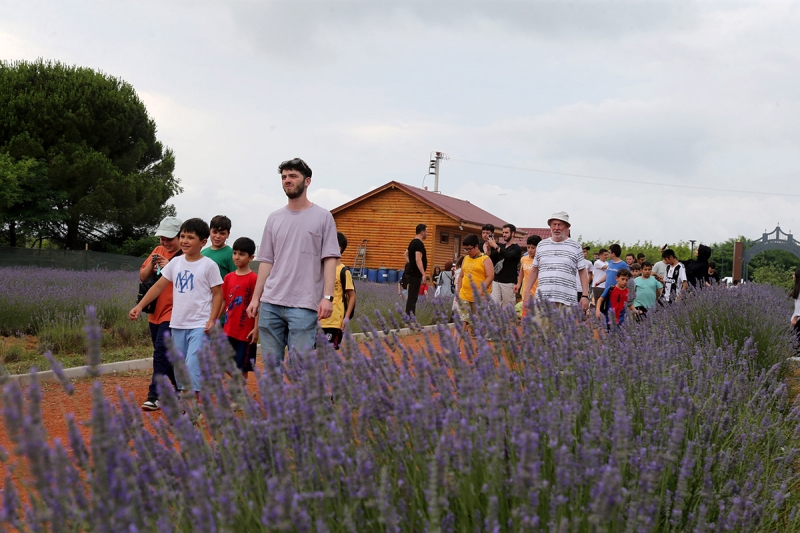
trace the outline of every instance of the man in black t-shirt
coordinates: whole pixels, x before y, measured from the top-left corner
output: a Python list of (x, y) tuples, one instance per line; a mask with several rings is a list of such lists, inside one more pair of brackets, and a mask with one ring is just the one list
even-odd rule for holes
[(419, 223), (416, 227), (416, 236), (409, 244), (408, 249), (409, 265), (410, 263), (408, 282), (408, 295), (405, 312), (410, 315), (415, 314), (415, 310), (421, 284), (427, 269), (427, 259), (426, 250), (423, 241), (427, 236), (427, 226)]
[(514, 289), (517, 280), (519, 267), (522, 255), (522, 248), (514, 242), (516, 227), (512, 224), (504, 224), (503, 229), (503, 237), (504, 243), (498, 244), (493, 239), (487, 240), (486, 245), (490, 252), (489, 256), (495, 267), (495, 276), (492, 286), (491, 299), (499, 305), (509, 304), (513, 306), (516, 302), (516, 295)]

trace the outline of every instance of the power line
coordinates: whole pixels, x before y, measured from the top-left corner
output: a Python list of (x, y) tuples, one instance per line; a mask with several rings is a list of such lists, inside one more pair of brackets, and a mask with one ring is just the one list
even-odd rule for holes
[(779, 193), (762, 191), (727, 189), (687, 185), (642, 181), (619, 178), (613, 178), (596, 176), (583, 174), (558, 172), (550, 170), (544, 170), (491, 163), (473, 161), (450, 157), (451, 160), (469, 164), (514, 170), (520, 171), (580, 178), (644, 185), (709, 191), (720, 192), (729, 192), (745, 194), (751, 194), (771, 196), (792, 197), (800, 197), (800, 194)]

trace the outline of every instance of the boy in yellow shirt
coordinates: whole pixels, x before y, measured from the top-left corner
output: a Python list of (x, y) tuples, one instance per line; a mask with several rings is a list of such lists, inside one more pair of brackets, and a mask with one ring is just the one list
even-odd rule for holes
[[(320, 320), (320, 326), (325, 334), (328, 341), (333, 345), (335, 350), (339, 350), (343, 336), (344, 318), (351, 319), (352, 317), (356, 301), (356, 294), (350, 270), (342, 263), (341, 259), (337, 257), (335, 279), (333, 309), (331, 317)], [(340, 249), (340, 254), (344, 253), (348, 243), (346, 236), (341, 232), (337, 232), (337, 237)], [(341, 280), (344, 279), (344, 287)], [(342, 275), (344, 269), (344, 277)]]

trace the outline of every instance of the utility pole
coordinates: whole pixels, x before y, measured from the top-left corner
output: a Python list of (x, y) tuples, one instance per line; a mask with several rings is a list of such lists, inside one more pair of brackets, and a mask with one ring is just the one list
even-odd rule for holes
[(450, 158), (444, 152), (434, 151), (436, 152), (431, 152), (428, 175), (434, 175), (434, 193), (440, 193), (438, 185), (439, 177), (439, 164), (442, 159), (446, 160)]

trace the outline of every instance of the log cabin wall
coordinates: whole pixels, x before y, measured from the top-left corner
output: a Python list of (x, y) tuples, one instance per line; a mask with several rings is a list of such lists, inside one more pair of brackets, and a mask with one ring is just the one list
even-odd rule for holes
[(440, 244), (439, 227), (458, 228), (458, 221), (397, 188), (392, 187), (367, 198), (334, 214), (337, 230), (344, 233), (348, 240), (348, 247), (341, 260), (347, 265), (353, 265), (361, 239), (367, 239), (366, 267), (370, 269), (387, 268), (400, 269), (404, 267), (403, 253), (415, 235), (416, 224), (423, 223), (428, 226), (428, 236), (425, 242), (428, 259), (428, 275), (432, 274), (433, 267), (437, 265), (441, 266), (453, 255), (454, 246), (451, 239), (448, 244)]

